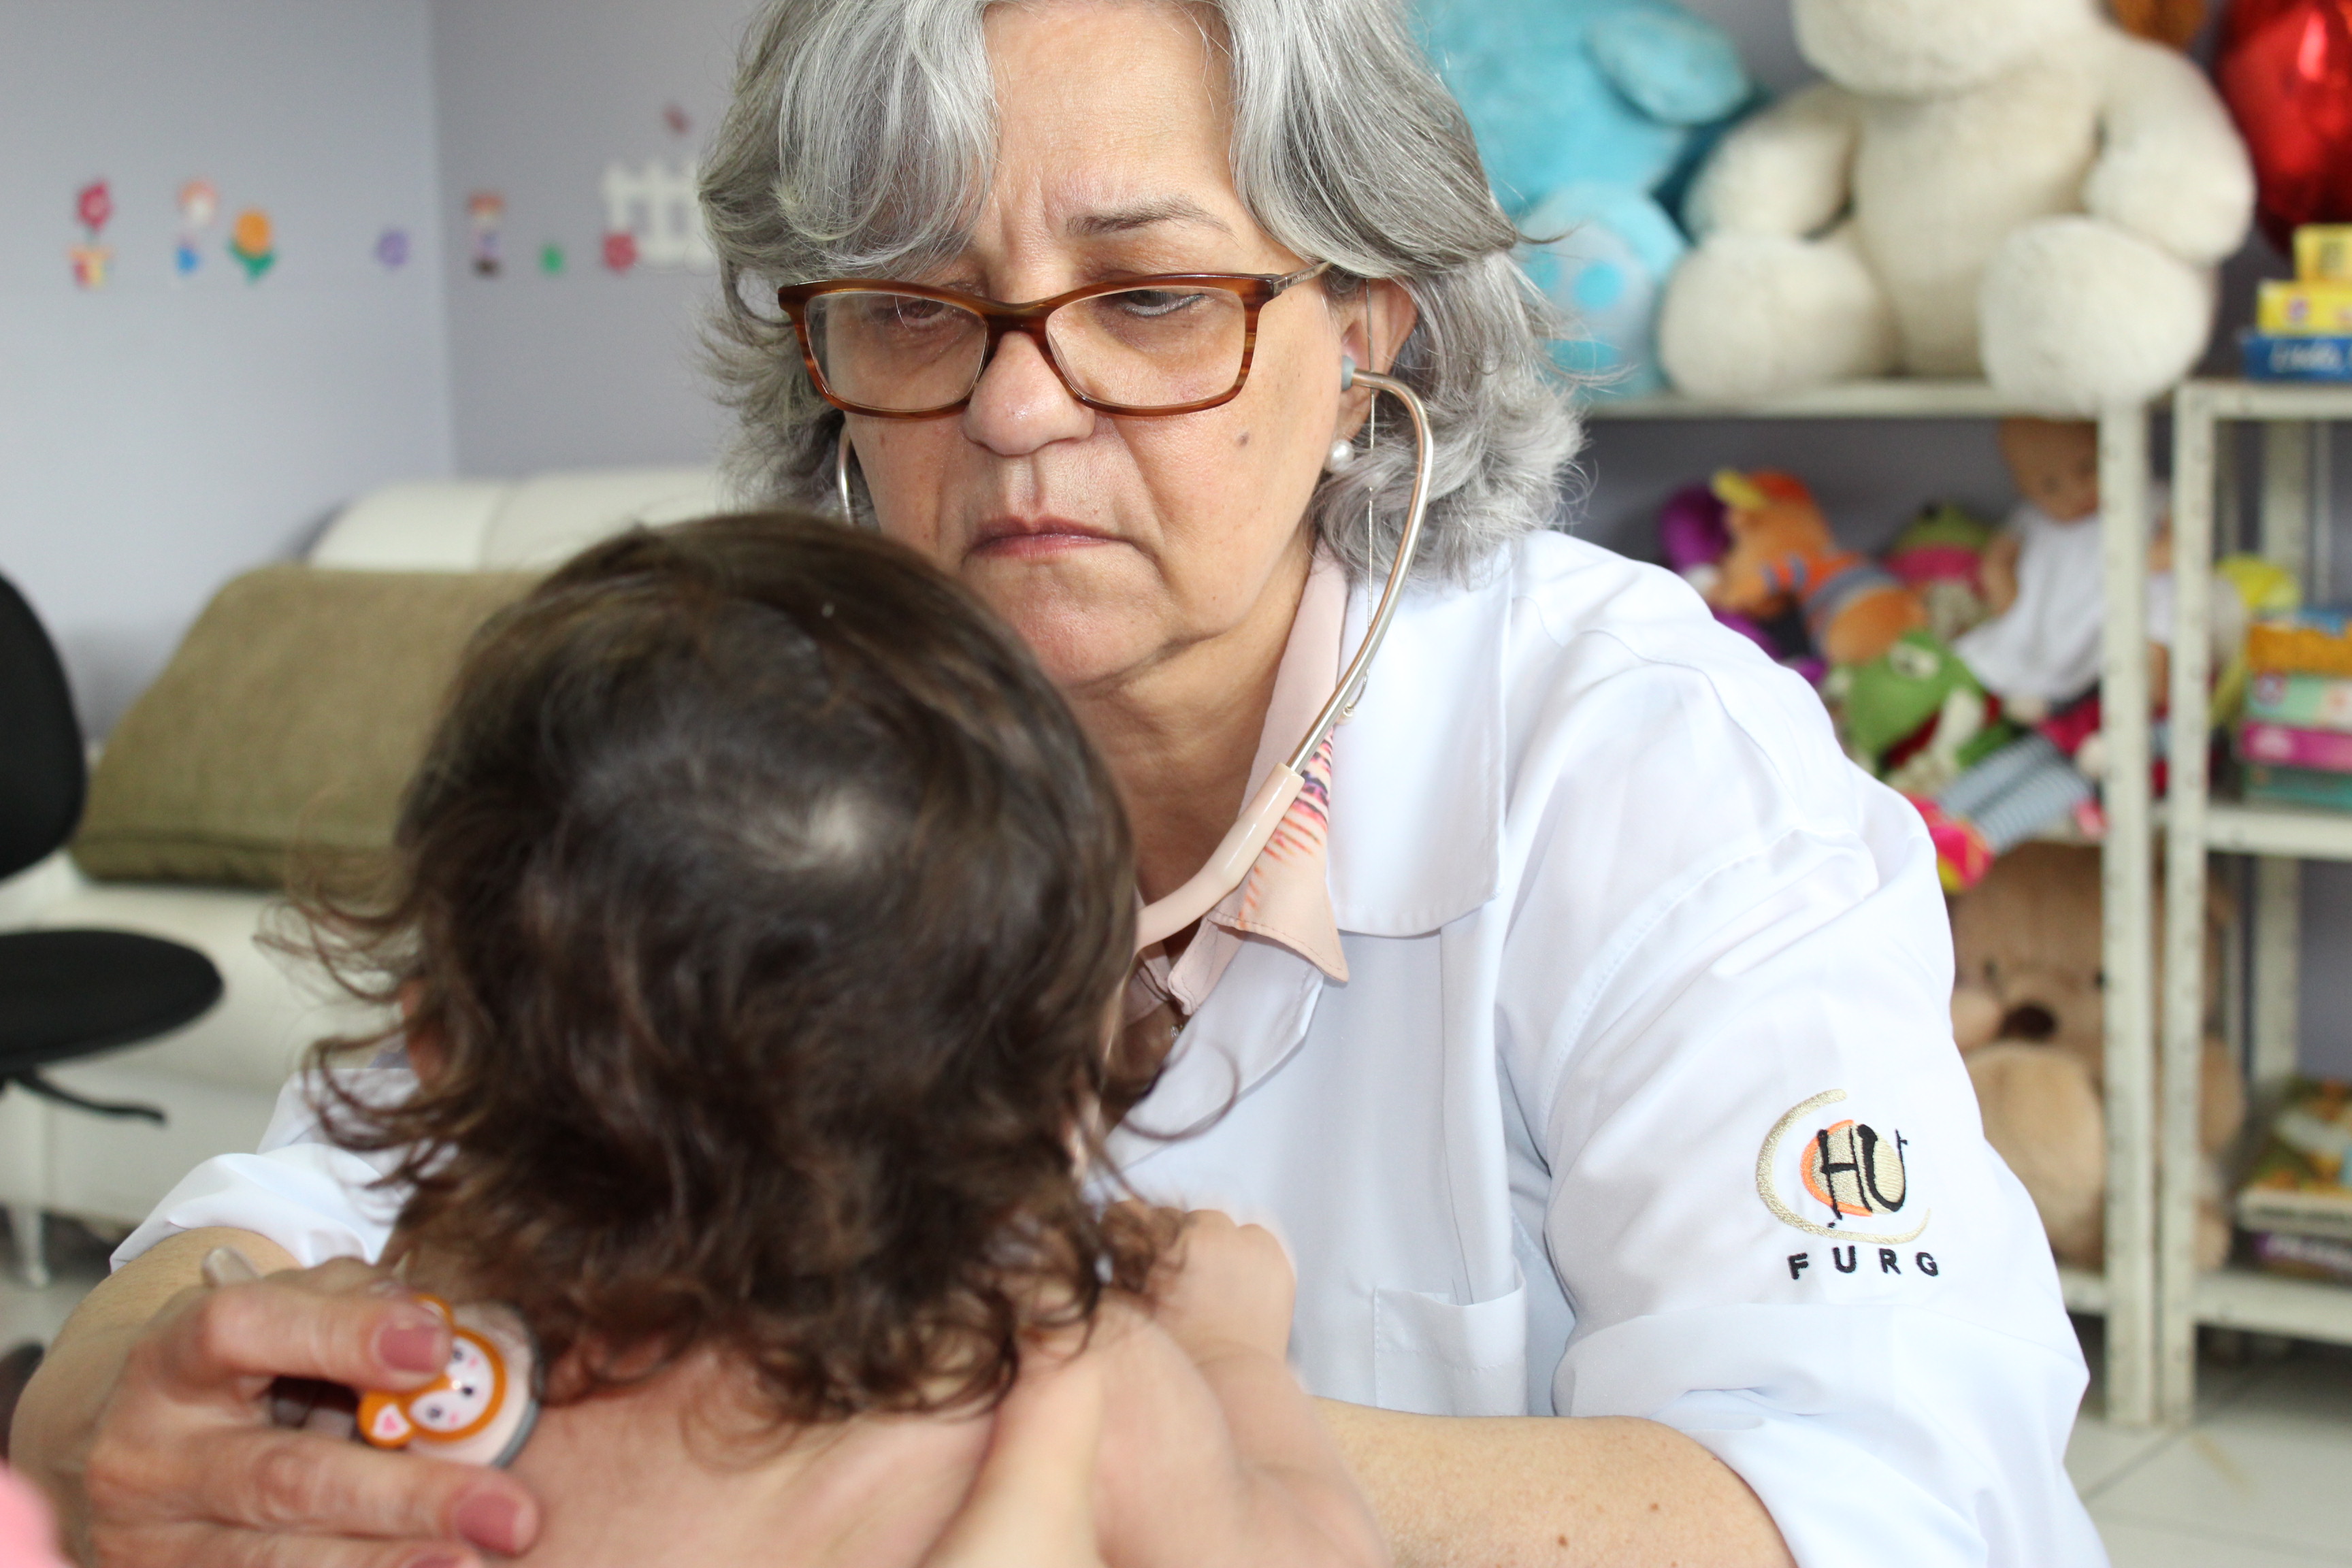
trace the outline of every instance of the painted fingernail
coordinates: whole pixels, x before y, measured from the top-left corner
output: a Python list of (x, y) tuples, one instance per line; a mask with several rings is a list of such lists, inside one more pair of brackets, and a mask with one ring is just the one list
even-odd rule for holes
[(383, 1362), (396, 1370), (421, 1373), (440, 1370), (443, 1357), (439, 1320), (426, 1311), (404, 1312), (379, 1331), (376, 1352)]
[(511, 1498), (497, 1492), (478, 1492), (462, 1500), (455, 1511), (454, 1521), (458, 1535), (473, 1545), (511, 1554), (520, 1551), (520, 1506)]

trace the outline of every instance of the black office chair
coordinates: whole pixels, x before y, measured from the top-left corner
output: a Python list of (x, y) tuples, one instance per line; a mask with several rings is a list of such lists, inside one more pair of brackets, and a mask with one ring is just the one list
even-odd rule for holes
[[(159, 1108), (93, 1100), (59, 1087), (43, 1074), (47, 1066), (162, 1035), (205, 1014), (223, 994), (223, 979), (206, 956), (180, 943), (114, 930), (42, 929), (0, 932), (0, 1082), (93, 1114), (165, 1121)], [(85, 753), (62, 664), (35, 613), (12, 584), (0, 576), (0, 879), (9, 878), (46, 858), (70, 837), (83, 810), (87, 783)], [(30, 1282), (46, 1279), (41, 1216), (37, 1209), (10, 1207), (20, 1268)]]

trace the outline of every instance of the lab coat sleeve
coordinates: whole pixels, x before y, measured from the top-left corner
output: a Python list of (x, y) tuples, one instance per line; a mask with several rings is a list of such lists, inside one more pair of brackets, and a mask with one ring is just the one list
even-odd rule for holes
[(1506, 822), (1519, 874), (1496, 1005), (1514, 1089), (1549, 1168), (1542, 1237), (1578, 1320), (1553, 1385), (1561, 1415), (1646, 1416), (1682, 1430), (1717, 1454), (1755, 1489), (1805, 1566), (2101, 1563), (2105, 1555), (2062, 1466), (2085, 1373), (2031, 1200), (1983, 1139), (1975, 1100), (1948, 1027), (1951, 945), (1931, 847), (1914, 811), (1842, 757), (1818, 701), (1798, 680), (1716, 637), (1645, 648), (1638, 633), (1570, 638), (1554, 679), (1528, 695)]
[[(119, 1268), (173, 1234), (215, 1226), (254, 1231), (284, 1247), (304, 1268), (347, 1256), (373, 1262), (388, 1242), (404, 1194), (382, 1184), (399, 1153), (364, 1154), (339, 1148), (325, 1138), (301, 1078), (285, 1084), (257, 1152), (214, 1156), (191, 1171), (112, 1254), (112, 1267)], [(415, 1080), (404, 1065), (349, 1069), (344, 1080), (362, 1096), (404, 1097)]]

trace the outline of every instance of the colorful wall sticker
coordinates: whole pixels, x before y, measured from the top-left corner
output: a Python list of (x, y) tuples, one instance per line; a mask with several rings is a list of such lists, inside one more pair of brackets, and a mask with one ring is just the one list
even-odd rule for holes
[(112, 250), (101, 243), (100, 233), (112, 216), (113, 208), (109, 183), (101, 178), (84, 186), (77, 193), (76, 214), (85, 234), (81, 242), (69, 247), (68, 253), (75, 282), (83, 289), (99, 289), (108, 283)]
[(399, 270), (410, 259), (411, 245), (408, 234), (404, 228), (393, 226), (384, 228), (376, 240), (373, 253), (376, 260), (388, 271)]
[(278, 259), (274, 247), (274, 226), (268, 216), (259, 208), (248, 208), (239, 214), (233, 224), (228, 251), (246, 269), (248, 283), (257, 283)]
[(638, 248), (634, 236), (624, 230), (606, 232), (602, 244), (602, 259), (606, 268), (616, 274), (626, 274), (638, 261)]
[(209, 232), (218, 217), (219, 197), (216, 186), (207, 179), (194, 177), (182, 185), (175, 198), (180, 220), (173, 250), (173, 279), (185, 281), (201, 268)]
[(503, 195), (496, 191), (477, 190), (468, 196), (467, 214), (470, 239), (470, 262), (474, 273), (485, 278), (497, 278), (502, 269), (500, 234), (506, 205)]
[(606, 265), (613, 266), (613, 237), (626, 236), (632, 241), (631, 264), (651, 269), (715, 270), (717, 259), (706, 232), (698, 199), (697, 168), (691, 160), (672, 164), (660, 159), (635, 165), (614, 162), (606, 166), (602, 183), (606, 212)]
[(683, 137), (690, 132), (693, 123), (687, 113), (677, 103), (672, 102), (665, 106), (661, 115), (665, 123), (673, 135)]
[(566, 252), (562, 245), (552, 242), (542, 244), (539, 258), (541, 272), (550, 278), (559, 277), (563, 273), (567, 262)]

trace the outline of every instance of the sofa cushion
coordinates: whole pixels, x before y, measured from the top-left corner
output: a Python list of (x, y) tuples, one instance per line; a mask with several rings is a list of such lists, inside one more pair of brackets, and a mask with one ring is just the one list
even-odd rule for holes
[(407, 481), (385, 486), (357, 500), (337, 515), (310, 549), (310, 564), (340, 569), (423, 572), (465, 572), (483, 567), (483, 541), (494, 518), (514, 487), (504, 481), (472, 479)]
[(527, 574), (400, 573), (276, 565), (238, 578), (222, 590), (195, 623), (163, 673), (115, 727), (92, 776), (88, 807), (71, 852), (91, 878), (281, 886), (296, 844), (334, 854), (367, 854), (389, 847), (400, 796), (421, 755), (466, 642), (484, 620), (535, 580)]
[(482, 532), (480, 566), (492, 569), (550, 569), (590, 545), (635, 525), (661, 526), (726, 510), (725, 498), (716, 475), (709, 469), (680, 468), (564, 471), (540, 475), (511, 487)]

